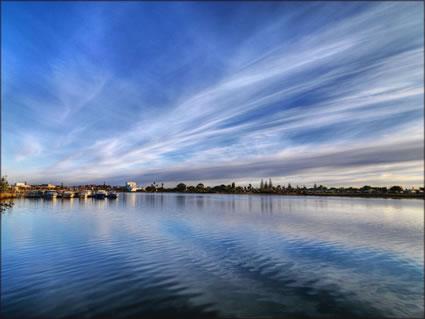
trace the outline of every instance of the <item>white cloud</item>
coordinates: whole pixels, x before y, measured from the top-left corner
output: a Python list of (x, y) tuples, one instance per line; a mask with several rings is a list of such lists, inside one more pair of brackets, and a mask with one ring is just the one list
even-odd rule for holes
[[(423, 115), (423, 44), (411, 35), (424, 23), (418, 20), (411, 10), (400, 10), (399, 5), (385, 3), (337, 23), (331, 23), (289, 44), (285, 43), (263, 50), (255, 45), (262, 37), (267, 38), (271, 32), (278, 32), (291, 20), (273, 21), (242, 44), (240, 53), (219, 80), (194, 94), (177, 96), (165, 105), (148, 102), (142, 85), (135, 76), (126, 78), (116, 74), (104, 64), (80, 52), (73, 54), (66, 52), (52, 61), (41, 86), (51, 93), (49, 97), (22, 95), (18, 100), (28, 106), (34, 117), (49, 124), (38, 131), (36, 127), (16, 139), (28, 144), (14, 156), (20, 160), (42, 156), (56, 159), (48, 168), (34, 167), (32, 177), (36, 180), (50, 174), (65, 182), (81, 183), (107, 179), (122, 182), (123, 178), (146, 174), (149, 178), (157, 172), (159, 176), (176, 175), (180, 171), (184, 177), (190, 168), (214, 171), (216, 167), (250, 166), (263, 161), (291, 158), (295, 161), (306, 155), (314, 157), (328, 155), (345, 150), (349, 152), (374, 147), (381, 149), (414, 144), (423, 140), (423, 121), (413, 117)], [(102, 48), (102, 43), (90, 43), (89, 38), (99, 39), (107, 33), (106, 26), (87, 31), (82, 42), (86, 49)], [(365, 175), (377, 182), (401, 182), (401, 176), (389, 168), (388, 175)], [(373, 156), (372, 167), (385, 166), (387, 160), (370, 151), (365, 156)], [(331, 130), (330, 138), (318, 139), (312, 130)], [(320, 162), (316, 175), (324, 176), (333, 169)], [(240, 176), (231, 176), (242, 180), (248, 180), (249, 171), (240, 168)], [(406, 175), (405, 182), (420, 183), (418, 177)], [(299, 141), (296, 137), (303, 134), (309, 135), (310, 141)], [(400, 166), (409, 165), (411, 158), (400, 158)], [(367, 181), (352, 175), (353, 183)], [(389, 46), (402, 48), (386, 54)], [(366, 163), (358, 167), (366, 174)], [(333, 177), (336, 183), (342, 182), (339, 175)], [(164, 86), (164, 95), (173, 96)], [(310, 181), (309, 176), (303, 176), (299, 180)], [(28, 136), (32, 136), (34, 141), (27, 142)], [(285, 178), (283, 173), (274, 177)], [(288, 162), (288, 175), (292, 164)], [(397, 22), (388, 24), (391, 19)]]

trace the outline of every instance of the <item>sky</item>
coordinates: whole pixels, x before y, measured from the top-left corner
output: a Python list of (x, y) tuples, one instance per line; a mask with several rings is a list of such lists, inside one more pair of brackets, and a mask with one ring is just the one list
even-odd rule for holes
[(99, 184), (123, 185), (126, 181), (134, 181), (143, 186), (156, 182), (172, 187), (178, 183), (214, 185), (220, 184), (259, 185), (261, 178), (273, 180), (273, 184), (344, 186), (424, 186), (424, 2), (88, 2), (1, 2), (1, 23), (2, 175), (7, 175), (10, 183)]

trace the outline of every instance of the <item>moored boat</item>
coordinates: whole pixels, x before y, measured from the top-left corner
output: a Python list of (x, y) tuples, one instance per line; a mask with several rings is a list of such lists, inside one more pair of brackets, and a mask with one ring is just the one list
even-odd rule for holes
[(53, 199), (57, 198), (57, 194), (58, 195), (55, 191), (46, 191), (45, 196), (46, 199)]
[(64, 191), (62, 197), (65, 198), (73, 198), (74, 196), (74, 192), (72, 191)]
[(97, 192), (96, 190), (95, 197), (97, 199), (105, 199), (106, 195), (107, 197), (107, 192), (104, 190), (98, 190)]
[(88, 192), (86, 191), (81, 191), (79, 194), (79, 198), (83, 198), (84, 199), (88, 197)]
[(108, 194), (108, 198), (117, 199), (119, 195), (116, 191), (109, 191)]
[(36, 190), (35, 191), (31, 191), (27, 192), (26, 197), (31, 198), (42, 198), (44, 194), (42, 191)]

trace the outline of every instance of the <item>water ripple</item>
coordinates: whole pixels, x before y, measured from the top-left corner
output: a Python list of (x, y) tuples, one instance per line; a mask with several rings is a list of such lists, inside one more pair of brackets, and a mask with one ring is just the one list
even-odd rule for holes
[(324, 316), (365, 317), (421, 317), (424, 311), (423, 207), (422, 202), (364, 199), (332, 199), (250, 196), (152, 194), (125, 194), (117, 201), (86, 201), (62, 202), (21, 200), (7, 213), (2, 215), (2, 312), (9, 317), (100, 317), (163, 317), (172, 314), (176, 317), (320, 317)]

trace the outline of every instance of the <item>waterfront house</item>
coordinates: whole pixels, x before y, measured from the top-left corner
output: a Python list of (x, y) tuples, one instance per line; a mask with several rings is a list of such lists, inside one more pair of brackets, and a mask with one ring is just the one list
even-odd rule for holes
[(15, 190), (26, 190), (31, 189), (31, 186), (26, 184), (26, 182), (22, 183), (23, 182), (19, 182), (15, 183), (15, 187), (14, 185)]
[(137, 184), (134, 182), (126, 182), (126, 187), (128, 191), (133, 192), (137, 191), (138, 187), (137, 189)]
[(14, 186), (18, 187), (22, 187), (27, 186), (26, 182), (16, 182)]
[(51, 184), (41, 184), (40, 187), (45, 188), (52, 189), (56, 188), (56, 186)]

